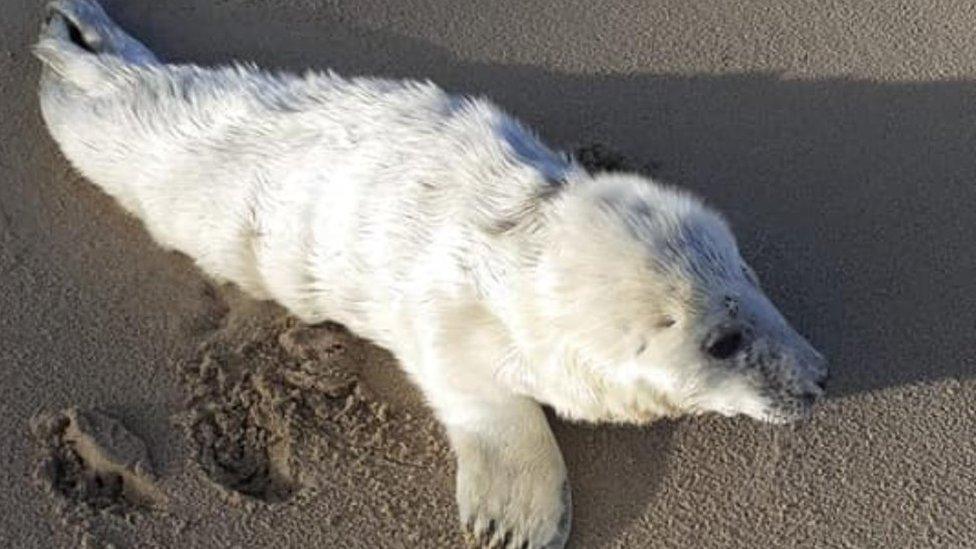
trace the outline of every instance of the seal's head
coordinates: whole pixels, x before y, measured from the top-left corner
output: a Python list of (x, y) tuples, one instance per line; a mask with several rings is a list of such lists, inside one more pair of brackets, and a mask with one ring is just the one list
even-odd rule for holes
[(549, 247), (543, 252), (535, 285), (544, 296), (547, 318), (541, 320), (562, 333), (563, 354), (573, 356), (575, 375), (585, 368), (586, 390), (575, 390), (577, 402), (592, 394), (601, 405), (588, 408), (562, 399), (563, 389), (549, 401), (566, 415), (587, 419), (641, 422), (658, 416), (714, 412), (728, 416), (743, 414), (764, 421), (783, 423), (804, 417), (822, 394), (827, 371), (825, 359), (786, 322), (761, 289), (755, 273), (740, 256), (734, 237), (722, 217), (689, 195), (661, 186), (637, 176), (603, 174), (567, 191), (567, 198), (559, 204)]

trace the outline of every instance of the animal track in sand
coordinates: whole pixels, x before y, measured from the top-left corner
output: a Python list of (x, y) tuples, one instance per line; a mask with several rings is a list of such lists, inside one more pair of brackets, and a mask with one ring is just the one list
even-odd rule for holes
[(119, 421), (99, 411), (81, 411), (74, 407), (54, 413), (40, 413), (31, 420), (31, 430), (44, 447), (45, 455), (35, 471), (35, 477), (52, 493), (74, 506), (94, 511), (106, 511), (127, 514), (132, 511), (155, 508), (165, 503), (165, 497), (155, 484), (147, 450), (143, 441), (126, 429)]
[[(369, 346), (336, 324), (305, 326), (267, 305), (239, 299), (199, 348), (195, 356), (181, 365), (181, 378), (190, 395), (187, 433), (195, 449), (195, 460), (209, 479), (228, 491), (232, 498), (245, 496), (264, 503), (285, 503), (305, 487), (296, 466), (312, 446), (312, 453), (354, 454), (363, 459), (377, 459), (392, 464), (406, 465), (385, 449), (376, 450), (383, 432), (391, 427), (386, 424), (386, 406), (373, 401), (359, 381), (358, 369)], [(314, 437), (318, 442), (304, 445)]]
[(228, 406), (197, 418), (192, 428), (192, 437), (197, 446), (198, 462), (213, 481), (230, 490), (269, 503), (283, 502), (291, 498), (295, 490), (295, 484), (290, 471), (290, 446), (287, 436), (273, 427), (266, 426), (249, 411), (240, 406)]

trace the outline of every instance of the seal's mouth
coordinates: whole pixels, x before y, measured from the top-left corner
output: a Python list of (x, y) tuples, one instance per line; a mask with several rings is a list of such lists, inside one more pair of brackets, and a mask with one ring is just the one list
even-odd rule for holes
[(773, 401), (767, 408), (761, 420), (776, 424), (784, 424), (807, 420), (811, 418), (818, 402), (823, 398), (823, 389), (819, 391), (785, 395)]
[(767, 413), (767, 415), (762, 418), (762, 421), (772, 424), (783, 425), (805, 421), (809, 419), (812, 415), (812, 409), (800, 411), (785, 413), (777, 411)]
[(773, 423), (790, 423), (810, 419), (819, 402), (824, 399), (826, 392), (826, 383), (829, 375), (826, 363), (818, 354), (815, 361), (805, 362), (804, 367), (792, 370), (800, 375), (787, 384), (775, 377), (766, 380), (766, 387), (761, 392), (764, 396), (767, 403), (765, 407), (763, 420)]

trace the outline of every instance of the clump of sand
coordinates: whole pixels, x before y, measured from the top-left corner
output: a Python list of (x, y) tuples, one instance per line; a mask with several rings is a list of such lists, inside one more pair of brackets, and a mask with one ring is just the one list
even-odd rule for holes
[(576, 147), (572, 155), (582, 167), (591, 173), (606, 172), (634, 172), (652, 176), (660, 167), (656, 162), (647, 162), (642, 164), (635, 162), (613, 148), (602, 143), (596, 142)]

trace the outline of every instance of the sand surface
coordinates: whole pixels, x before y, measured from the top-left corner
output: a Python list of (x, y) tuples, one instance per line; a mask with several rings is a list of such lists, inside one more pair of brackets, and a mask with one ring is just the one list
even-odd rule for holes
[[(976, 253), (976, 11), (969, 2), (839, 0), (829, 2), (595, 1), (301, 0), (116, 0), (105, 3), (110, 14), (166, 59), (207, 63), (246, 58), (276, 68), (333, 67), (343, 72), (431, 78), (452, 90), (488, 95), (534, 126), (553, 144), (567, 149), (596, 141), (667, 180), (693, 189), (729, 215), (749, 259), (788, 318), (833, 360), (832, 396), (811, 422), (785, 428), (714, 417), (667, 422), (640, 429), (553, 424), (567, 459), (575, 500), (573, 547), (976, 547)], [(389, 356), (335, 326), (302, 327), (280, 310), (208, 282), (183, 256), (158, 249), (137, 222), (69, 169), (42, 127), (35, 98), (38, 67), (27, 51), (41, 18), (41, 1), (3, 0), (0, 29), (0, 547), (451, 547), (459, 544), (452, 493), (453, 466), (444, 438)]]

